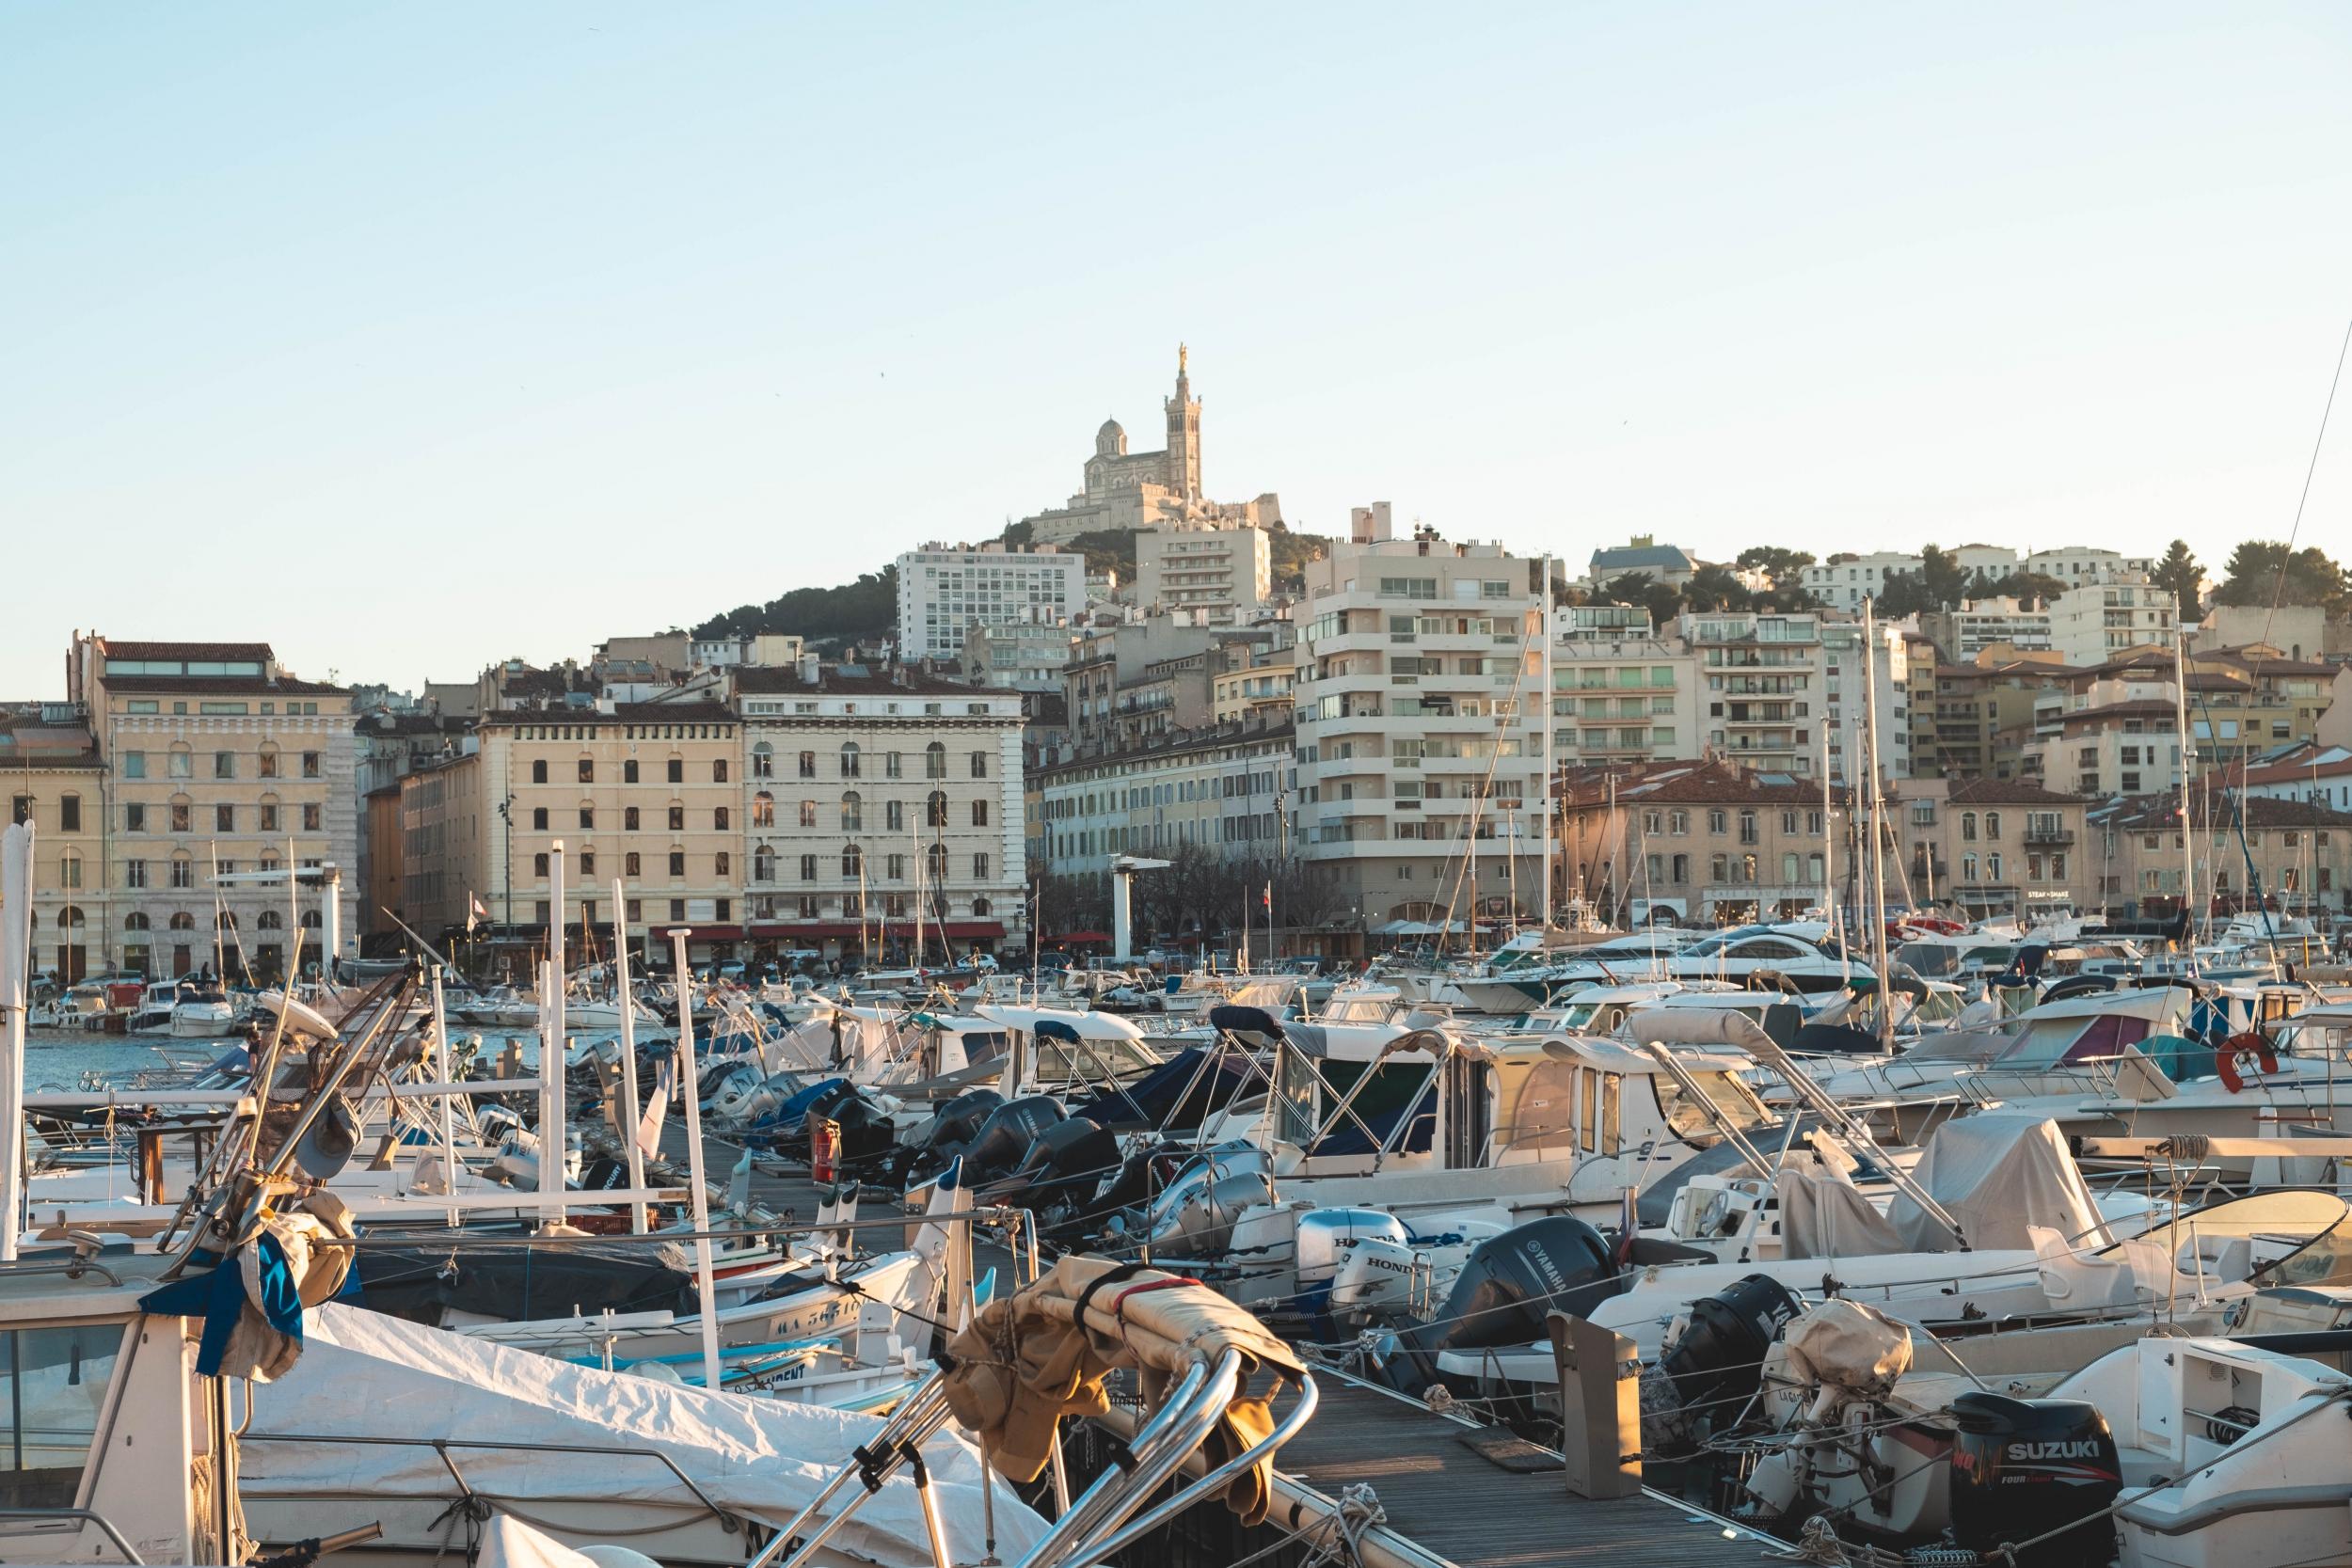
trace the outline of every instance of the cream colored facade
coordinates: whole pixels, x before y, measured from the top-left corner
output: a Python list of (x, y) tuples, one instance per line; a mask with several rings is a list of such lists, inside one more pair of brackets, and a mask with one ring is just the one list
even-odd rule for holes
[(103, 773), (88, 732), (61, 713), (54, 722), (0, 723), (0, 772), (5, 772), (10, 822), (31, 822), (35, 834), (31, 916), (34, 972), (53, 972), (64, 984), (115, 968), (121, 961), (123, 934), (107, 917), (111, 908), (103, 880)]
[(1136, 534), (1136, 603), (1147, 610), (1196, 610), (1237, 615), (1255, 611), (1272, 596), (1271, 542), (1265, 531), (1253, 527), (1203, 529), (1150, 529)]
[(1272, 647), (1239, 641), (1221, 643), (1214, 652), (1211, 721), (1218, 726), (1250, 721), (1288, 724), (1294, 706), (1295, 644)]
[(472, 897), (481, 897), (493, 921), (502, 912), (489, 905), (492, 884), (489, 857), (500, 842), (501, 821), (481, 778), (483, 761), (479, 753), (467, 753), (436, 767), (412, 771), (398, 781), (402, 917), (428, 938), (445, 937), (465, 927)]
[(297, 679), (279, 666), (268, 644), (134, 642), (91, 634), (76, 640), (69, 665), (69, 699), (86, 706), (103, 765), (101, 900), (91, 917), (105, 919), (126, 958), (164, 978), (214, 963), (237, 979), (280, 974), (293, 947), (289, 927), (300, 922), (305, 970), (322, 954), (326, 924), (318, 892), (308, 886), (294, 899), (285, 884), (215, 879), (297, 868), (332, 874), (344, 957), (352, 951), (358, 844), (353, 699), (341, 688)]

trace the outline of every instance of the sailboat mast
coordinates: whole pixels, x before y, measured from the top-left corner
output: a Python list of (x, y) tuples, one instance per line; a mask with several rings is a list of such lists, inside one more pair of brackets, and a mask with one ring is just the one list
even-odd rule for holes
[(2185, 629), (2176, 626), (2175, 647), (2176, 723), (2181, 753), (2180, 841), (2183, 856), (2183, 909), (2188, 974), (2194, 975), (2197, 930), (2194, 829), (2191, 800), (2192, 781), (2195, 770), (2196, 750), (2187, 717), (2185, 643)]
[(1551, 924), (1551, 894), (1554, 855), (1551, 805), (1556, 752), (1553, 689), (1554, 668), (1549, 556), (1541, 558), (1536, 626), (1541, 643), (1539, 665), (1540, 741), (1542, 750), (1539, 778), (1540, 801), (1539, 816), (1541, 879), (1537, 901), (1540, 929), (1549, 929)]
[(1889, 980), (1884, 879), (1884, 848), (1881, 819), (1883, 799), (1880, 784), (1880, 742), (1876, 697), (1877, 644), (1873, 600), (1864, 599), (1865, 670), (1864, 710), (1867, 748), (1866, 778), (1869, 794), (1868, 822), (1873, 914), (1873, 945), (1878, 995), (1878, 1022), (1882, 1048), (1893, 1053), (1893, 1021)]

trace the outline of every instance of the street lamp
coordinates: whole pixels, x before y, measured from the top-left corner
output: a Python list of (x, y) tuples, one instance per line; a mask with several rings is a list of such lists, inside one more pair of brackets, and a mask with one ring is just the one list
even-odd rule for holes
[(503, 880), (504, 923), (511, 932), (514, 925), (512, 885), (512, 819), (511, 809), (517, 797), (511, 793), (498, 804), (497, 811), (503, 824), (504, 864)]

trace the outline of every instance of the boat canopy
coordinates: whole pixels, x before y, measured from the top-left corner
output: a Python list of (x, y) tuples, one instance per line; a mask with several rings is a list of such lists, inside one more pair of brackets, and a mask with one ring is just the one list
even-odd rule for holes
[(1122, 1017), (1103, 1012), (1050, 1009), (988, 1004), (977, 1007), (978, 1017), (1005, 1029), (1064, 1040), (1143, 1040), (1142, 1031)]

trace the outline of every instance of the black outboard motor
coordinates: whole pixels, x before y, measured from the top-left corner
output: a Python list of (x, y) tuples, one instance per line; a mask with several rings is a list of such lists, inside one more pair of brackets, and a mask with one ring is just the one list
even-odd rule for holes
[(781, 1121), (771, 1140), (771, 1150), (784, 1158), (804, 1160), (812, 1158), (813, 1135), (821, 1123), (829, 1119), (838, 1106), (857, 1095), (857, 1087), (847, 1079), (832, 1079), (802, 1092), (799, 1117)]
[[(1710, 1421), (1719, 1428), (1736, 1421), (1760, 1386), (1762, 1361), (1787, 1323), (1802, 1312), (1802, 1304), (1783, 1284), (1766, 1275), (1748, 1275), (1716, 1295), (1692, 1302), (1685, 1330), (1661, 1353), (1656, 1370), (1672, 1388), (1677, 1411), (1672, 1426), (1686, 1436), (1694, 1422)], [(1645, 1379), (1645, 1411), (1653, 1398)]]
[[(1980, 1555), (2106, 1513), (2122, 1489), (2118, 1451), (2106, 1420), (2095, 1405), (2079, 1401), (2025, 1400), (1974, 1391), (1955, 1396), (1950, 1405), (1957, 1428), (1950, 1465), (1949, 1507), (1955, 1543)], [(2015, 1554), (2016, 1568), (2058, 1568), (2107, 1560), (2115, 1549), (2112, 1522), (2085, 1523)]]
[(883, 1180), (902, 1187), (912, 1186), (936, 1174), (974, 1138), (990, 1115), (1005, 1103), (1003, 1094), (993, 1088), (975, 1088), (957, 1095), (941, 1104), (930, 1121), (920, 1129), (897, 1151), (893, 1160), (884, 1167)]
[(1062, 1106), (1052, 1097), (1040, 1095), (1009, 1101), (993, 1110), (967, 1145), (958, 1151), (963, 1159), (964, 1181), (975, 1185), (1009, 1174), (1021, 1163), (1039, 1135), (1066, 1117)]
[(817, 1121), (821, 1116), (832, 1140), (833, 1166), (836, 1174), (870, 1170), (893, 1150), (896, 1141), (895, 1123), (880, 1104), (861, 1093), (841, 1100), (826, 1113), (811, 1113), (811, 1135), (817, 1134)]
[(1398, 1333), (1395, 1353), (1387, 1358), (1382, 1369), (1393, 1387), (1415, 1395), (1444, 1380), (1438, 1369), (1437, 1354), (1449, 1350), (1524, 1345), (1546, 1338), (1546, 1318), (1552, 1310), (1586, 1317), (1596, 1306), (1622, 1290), (1608, 1241), (1590, 1225), (1568, 1215), (1549, 1215), (1481, 1243), (1470, 1255), (1443, 1307), (1434, 1321)]
[(1073, 1205), (1087, 1206), (1119, 1167), (1120, 1160), (1118, 1137), (1101, 1124), (1086, 1117), (1073, 1116), (1041, 1132), (1011, 1176), (975, 1197), (983, 1204), (1005, 1203), (1029, 1208), (1042, 1215), (1055, 1215)]

